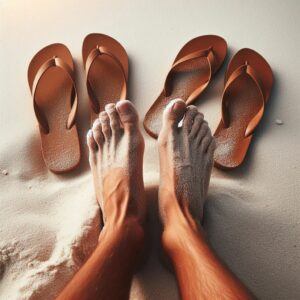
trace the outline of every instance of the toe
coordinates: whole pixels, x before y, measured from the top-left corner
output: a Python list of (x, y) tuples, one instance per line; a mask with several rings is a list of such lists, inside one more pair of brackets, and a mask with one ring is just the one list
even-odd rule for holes
[(87, 143), (90, 153), (93, 153), (97, 151), (97, 148), (98, 150), (97, 144), (93, 136), (93, 133), (91, 129), (90, 129), (87, 134)]
[(203, 152), (207, 152), (207, 150), (212, 140), (212, 136), (209, 127), (205, 135), (201, 141), (200, 146), (200, 147), (202, 151)]
[(208, 124), (205, 120), (203, 120), (200, 126), (200, 128), (197, 133), (195, 137), (196, 141), (197, 141), (197, 145), (200, 146), (202, 141), (202, 140), (206, 134), (208, 130), (209, 129)]
[(183, 129), (184, 129), (186, 133), (190, 133), (191, 130), (196, 116), (197, 116), (198, 112), (197, 107), (192, 105), (188, 106), (184, 117), (183, 124)]
[(105, 106), (105, 110), (107, 113), (109, 117), (111, 130), (114, 132), (119, 131), (121, 127), (120, 126), (120, 121), (119, 116), (117, 112), (116, 107), (114, 103), (110, 103)]
[(99, 115), (99, 117), (101, 124), (103, 134), (105, 138), (105, 140), (110, 140), (111, 136), (110, 120), (108, 115), (106, 111), (102, 111)]
[(104, 136), (103, 136), (101, 123), (99, 119), (96, 119), (93, 124), (91, 131), (93, 136), (94, 141), (95, 141), (99, 148), (101, 148), (104, 142)]
[(131, 101), (125, 100), (121, 100), (116, 104), (116, 108), (119, 115), (120, 120), (125, 130), (130, 130), (135, 129), (137, 128), (138, 120), (138, 114), (134, 106)]
[(166, 127), (177, 128), (179, 123), (182, 119), (187, 109), (186, 104), (183, 100), (179, 99), (175, 99), (170, 102), (166, 107), (163, 113), (163, 128)]
[(204, 119), (204, 117), (202, 113), (198, 112), (194, 119), (190, 133), (190, 136), (194, 138), (198, 133), (200, 129)]
[(216, 144), (215, 139), (213, 136), (207, 150), (207, 153), (212, 160), (216, 147)]

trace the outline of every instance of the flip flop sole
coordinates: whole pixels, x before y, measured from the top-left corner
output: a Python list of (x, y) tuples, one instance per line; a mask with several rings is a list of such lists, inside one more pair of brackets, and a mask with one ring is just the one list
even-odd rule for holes
[[(253, 80), (245, 74), (238, 77), (232, 84), (226, 93), (226, 97), (229, 99), (227, 108), (230, 115), (230, 123), (227, 127), (222, 120), (220, 122), (216, 130), (214, 135), (217, 145), (214, 157), (215, 166), (222, 169), (232, 169), (242, 165), (253, 137), (253, 134), (245, 136), (246, 129), (249, 123), (261, 108), (261, 94)], [(265, 104), (270, 94), (273, 82), (273, 74), (269, 65), (263, 57), (252, 49), (242, 49), (234, 56), (229, 64), (225, 77), (225, 85), (232, 73), (247, 62), (255, 71), (259, 77), (260, 87), (263, 93)]]
[[(121, 85), (123, 78), (119, 68), (110, 56), (100, 55), (94, 62), (89, 72), (89, 82), (92, 87), (94, 94), (99, 106), (99, 111), (95, 112), (92, 107), (91, 114), (91, 122), (97, 118), (100, 111), (104, 110), (106, 104), (111, 103), (115, 103), (120, 100), (120, 96), (122, 85)], [(126, 51), (120, 43), (111, 37), (103, 34), (94, 33), (88, 35), (84, 40), (82, 50), (82, 54), (84, 66), (85, 66), (89, 53), (98, 46), (104, 47), (118, 59), (123, 69), (127, 82), (128, 78), (128, 71), (129, 67), (128, 56)]]
[[(67, 127), (67, 121), (72, 105), (71, 100), (74, 96), (74, 88), (73, 83), (65, 72), (59, 68), (49, 68), (40, 79), (36, 92), (35, 101), (40, 111), (44, 114), (49, 126), (49, 132), (46, 133), (40, 128), (42, 154), (46, 165), (52, 172), (58, 173), (62, 173), (70, 171), (77, 167), (80, 161), (81, 155), (80, 147), (77, 129), (75, 123), (69, 130)], [(28, 70), (28, 83), (32, 92), (34, 80), (41, 66), (48, 60), (54, 57), (58, 57), (70, 66), (74, 72), (74, 65), (72, 57), (67, 47), (62, 44), (52, 44), (42, 49), (34, 56), (29, 65)]]
[[(195, 60), (187, 62), (184, 65), (177, 68), (177, 72), (172, 84), (172, 92), (167, 98), (165, 95), (163, 90), (161, 93), (152, 105), (146, 114), (144, 120), (144, 127), (147, 133), (154, 138), (157, 138), (162, 126), (162, 115), (165, 108), (170, 101), (177, 98), (181, 98), (189, 104), (193, 103), (197, 99), (195, 98), (188, 101), (189, 96), (197, 87), (206, 83), (209, 75), (209, 70), (207, 64), (207, 60), (204, 56)], [(222, 38), (215, 35), (207, 35), (205, 36), (196, 37), (184, 45), (177, 55), (173, 64), (187, 55), (196, 51), (208, 49), (208, 48), (212, 47), (215, 59), (215, 62), (212, 74), (216, 73), (222, 64), (227, 54), (227, 42)]]

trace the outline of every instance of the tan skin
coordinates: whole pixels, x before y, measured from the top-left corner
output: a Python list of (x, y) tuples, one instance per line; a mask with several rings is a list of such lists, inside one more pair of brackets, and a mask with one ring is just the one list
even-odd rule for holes
[[(144, 231), (143, 227), (145, 204), (142, 174), (142, 162), (144, 143), (138, 127), (138, 119), (136, 111), (129, 101), (120, 101), (116, 106), (112, 105), (106, 108), (88, 135), (88, 142), (90, 153), (90, 162), (93, 174), (97, 197), (104, 219), (104, 226), (99, 237), (99, 244), (89, 259), (56, 299), (105, 299), (110, 300), (128, 299), (133, 275), (138, 265), (138, 257), (142, 257), (144, 244)], [(215, 145), (209, 129), (201, 114), (193, 107), (186, 107), (184, 102), (177, 100), (166, 108), (164, 115), (163, 128), (158, 141), (159, 145), (161, 174), (159, 193), (160, 213), (163, 225), (162, 244), (174, 267), (182, 299), (252, 299), (251, 295), (245, 287), (220, 261), (208, 245), (203, 232), (196, 220), (194, 208), (200, 209), (201, 216), (209, 182)], [(191, 176), (201, 189), (191, 190), (194, 186), (181, 181), (184, 176)], [(184, 117), (182, 128), (178, 128), (178, 123)], [(180, 158), (177, 164), (175, 158)], [(141, 176), (134, 176), (138, 172)], [(198, 160), (201, 165), (197, 166)], [(199, 171), (194, 170), (195, 166)]]

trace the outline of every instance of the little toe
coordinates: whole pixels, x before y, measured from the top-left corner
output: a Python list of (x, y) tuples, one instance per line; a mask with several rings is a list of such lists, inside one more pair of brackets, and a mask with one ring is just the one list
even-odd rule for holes
[(99, 119), (96, 119), (94, 122), (91, 130), (93, 137), (94, 140), (100, 149), (101, 149), (104, 142), (104, 136), (103, 136), (101, 123)]
[(87, 134), (87, 143), (90, 153), (93, 153), (97, 151), (98, 147), (96, 142), (93, 136), (93, 133), (91, 129), (90, 129)]
[(198, 110), (196, 106), (192, 105), (188, 106), (184, 117), (183, 124), (183, 129), (188, 133), (190, 133), (191, 130), (194, 122), (194, 120), (198, 113)]
[(190, 136), (193, 138), (197, 135), (200, 129), (204, 119), (204, 115), (202, 113), (198, 112), (194, 119), (190, 133)]
[(121, 122), (123, 126), (125, 131), (128, 130), (136, 129), (138, 124), (138, 114), (132, 102), (131, 102), (127, 100), (122, 100), (118, 102), (117, 101), (116, 108)]
[(212, 160), (216, 147), (216, 144), (215, 139), (213, 136), (207, 150), (207, 153)]
[(111, 139), (111, 135), (110, 120), (108, 115), (106, 111), (102, 111), (99, 115), (100, 123), (101, 121), (102, 132), (105, 138), (105, 140), (109, 141)]
[(120, 121), (118, 113), (116, 109), (116, 107), (114, 103), (110, 103), (105, 106), (105, 110), (107, 113), (109, 117), (110, 123), (110, 125), (112, 132), (116, 132), (120, 131), (121, 127), (120, 126)]
[(179, 99), (174, 99), (167, 105), (163, 113), (163, 128), (178, 128), (179, 123), (182, 119), (187, 109), (186, 104), (183, 100)]

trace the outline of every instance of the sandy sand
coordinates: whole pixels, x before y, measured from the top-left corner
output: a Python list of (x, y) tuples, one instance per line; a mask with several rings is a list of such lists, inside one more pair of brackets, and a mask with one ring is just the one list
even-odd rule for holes
[[(99, 232), (99, 215), (88, 165), (84, 137), (88, 129), (89, 115), (81, 58), (81, 47), (84, 36), (91, 32), (102, 32), (117, 38), (127, 50), (130, 58), (130, 96), (143, 116), (152, 102), (159, 93), (170, 65), (181, 46), (192, 37), (210, 33), (219, 34), (229, 42), (229, 57), (242, 47), (250, 47), (264, 55), (273, 68), (276, 81), (266, 114), (258, 129), (248, 157), (243, 167), (231, 172), (214, 171), (205, 214), (205, 226), (212, 245), (218, 254), (252, 291), (259, 299), (300, 299), (300, 225), (299, 180), (300, 176), (299, 101), (299, 46), (298, 30), (300, 26), (298, 14), (300, 7), (297, 1), (282, 3), (274, 1), (231, 1), (138, 1), (76, 1), (0, 0), (0, 236), (0, 299), (53, 299), (85, 261), (95, 246)], [(76, 62), (79, 97), (79, 119), (81, 140), (84, 154), (80, 167), (74, 172), (67, 175), (57, 176), (47, 171), (42, 160), (37, 127), (26, 76), (28, 63), (33, 55), (42, 47), (53, 42), (64, 42), (70, 49)], [(173, 276), (160, 265), (157, 255), (158, 245), (158, 220), (156, 214), (156, 199), (158, 172), (156, 143), (146, 135), (145, 175), (150, 213), (149, 234), (152, 240), (150, 259), (134, 280), (131, 295), (131, 299), (178, 299), (177, 287)], [(224, 67), (207, 91), (197, 103), (214, 130), (220, 117), (220, 100), (223, 84)], [(283, 120), (283, 125), (277, 124), (276, 119)]]

